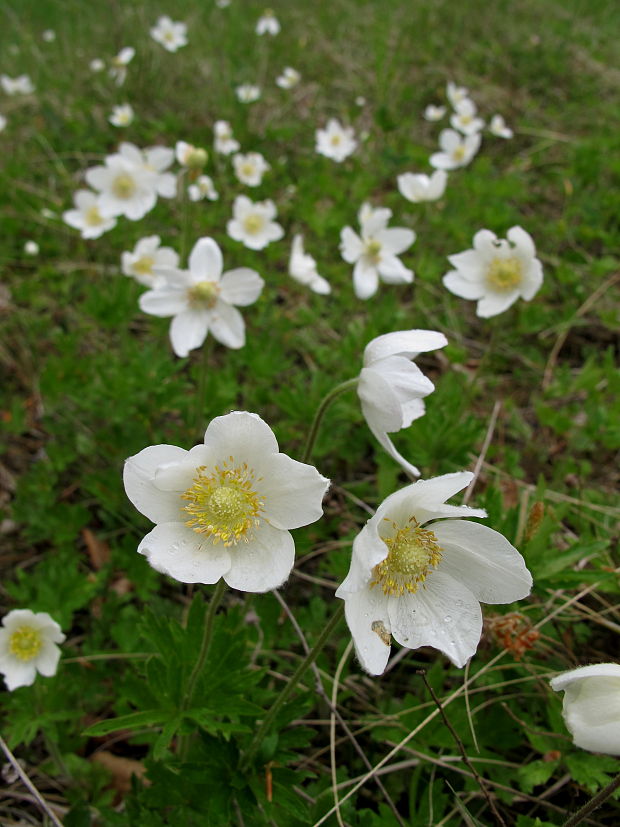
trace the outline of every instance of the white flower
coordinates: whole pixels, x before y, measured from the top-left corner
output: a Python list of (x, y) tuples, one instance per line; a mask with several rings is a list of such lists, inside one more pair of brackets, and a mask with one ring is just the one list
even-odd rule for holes
[(281, 28), (279, 22), (271, 9), (266, 9), (257, 22), (255, 30), (257, 35), (269, 34), (274, 36), (278, 34)]
[(61, 643), (66, 639), (59, 626), (46, 612), (35, 613), (27, 609), (18, 609), (10, 611), (3, 619), (0, 634), (0, 671), (3, 675), (7, 688), (11, 691), (21, 686), (28, 686), (34, 683), (37, 671), (43, 676), (50, 677), (56, 673), (60, 654), (57, 644)]
[(31, 94), (36, 90), (29, 76), (25, 74), (12, 78), (4, 74), (0, 76), (0, 84), (5, 93), (12, 96), (14, 95), (21, 94), (26, 95)]
[(122, 104), (114, 107), (110, 116), (108, 119), (111, 124), (117, 127), (123, 127), (128, 126), (134, 121), (134, 110), (130, 104)]
[(439, 142), (442, 152), (434, 153), (430, 158), (430, 164), (435, 168), (448, 170), (458, 168), (469, 164), (478, 151), (481, 143), (481, 137), (479, 132), (462, 137), (457, 131), (450, 129), (445, 129), (440, 133)]
[(262, 202), (253, 202), (245, 196), (240, 195), (235, 198), (233, 206), (233, 218), (227, 222), (227, 233), (232, 239), (242, 242), (246, 247), (256, 250), (262, 249), (272, 242), (281, 239), (284, 235), (284, 231), (280, 224), (274, 221), (277, 215), (277, 209), (272, 200), (266, 200)]
[(33, 256), (38, 256), (40, 249), (38, 243), (33, 240), (27, 240), (24, 245), (24, 251), (26, 255)]
[(299, 72), (293, 68), (286, 66), (283, 71), (282, 74), (277, 77), (276, 84), (281, 88), (286, 89), (290, 89), (297, 85), (301, 79), (301, 76)]
[(105, 64), (103, 60), (99, 58), (95, 58), (90, 61), (89, 66), (90, 70), (96, 73), (101, 71), (105, 68)]
[(551, 680), (551, 687), (556, 691), (564, 691), (563, 714), (566, 725), (573, 737), (574, 743), (580, 748), (595, 752), (613, 755), (620, 755), (620, 665), (615, 663), (604, 663), (582, 667), (560, 674)]
[(219, 196), (218, 192), (215, 189), (212, 179), (206, 175), (200, 175), (193, 184), (189, 185), (187, 191), (190, 200), (195, 202), (206, 198), (212, 201), (218, 200)]
[[(165, 171), (174, 163), (175, 152), (170, 148), (161, 146), (149, 147), (143, 151), (141, 160), (145, 169), (154, 175), (154, 186), (158, 195), (167, 198), (172, 198), (176, 195), (177, 187), (177, 178), (173, 173)], [(141, 151), (132, 144), (122, 143), (119, 148), (120, 153), (138, 163)]]
[(355, 265), (353, 272), (354, 292), (359, 299), (368, 299), (376, 293), (380, 278), (386, 283), (395, 284), (412, 283), (415, 274), (403, 265), (398, 256), (414, 243), (416, 235), (413, 230), (405, 228), (387, 228), (387, 224), (392, 214), (391, 210), (381, 208), (374, 210), (367, 204), (363, 204), (358, 214), (361, 230), (361, 238), (348, 226), (341, 230), (340, 250), (345, 261)]
[(254, 84), (244, 83), (236, 88), (236, 95), (239, 101), (245, 103), (251, 103), (257, 101), (261, 95), (261, 90), (259, 86)]
[(424, 111), (424, 118), (428, 121), (434, 122), (441, 120), (444, 116), (446, 112), (446, 107), (437, 105), (429, 104)]
[[(124, 47), (116, 56), (111, 59), (111, 67), (109, 73), (110, 78), (114, 80), (117, 86), (121, 86), (125, 82), (127, 74), (127, 67), (135, 55), (135, 49), (132, 47)], [(91, 69), (98, 71), (93, 69), (93, 65), (96, 61), (91, 61)]]
[(475, 116), (477, 111), (476, 106), (472, 100), (468, 98), (464, 98), (455, 105), (455, 112), (451, 115), (450, 122), (452, 127), (457, 130), (466, 135), (472, 135), (482, 130), (484, 126), (484, 121), (480, 118)]
[(363, 414), (372, 433), (389, 455), (399, 463), (409, 475), (419, 476), (419, 470), (405, 459), (396, 449), (388, 435), (408, 427), (416, 419), (424, 415), (425, 407), (422, 398), (434, 391), (434, 385), (412, 361), (421, 353), (445, 347), (448, 343), (446, 337), (440, 332), (428, 330), (395, 331), (379, 336), (369, 342), (364, 351), (363, 368), (360, 373), (357, 391)]
[(143, 238), (137, 242), (133, 252), (123, 252), (121, 256), (121, 269), (124, 275), (131, 277), (145, 286), (153, 288), (164, 285), (166, 281), (165, 277), (159, 273), (155, 272), (155, 268), (177, 268), (179, 263), (179, 255), (171, 248), (160, 246), (161, 240), (159, 236), (154, 235)]
[(482, 629), (482, 615), (479, 603), (508, 603), (527, 597), (533, 581), (519, 552), (499, 533), (483, 525), (450, 518), (487, 516), (483, 510), (445, 504), (446, 500), (467, 486), (474, 474), (460, 472), (414, 483), (388, 497), (354, 540), (350, 571), (335, 595), (345, 600), (345, 612), (359, 661), (369, 673), (379, 675), (384, 671), (390, 652), (391, 637), (410, 650), (429, 645), (440, 650), (458, 667), (463, 667), (476, 651)]
[(331, 293), (331, 288), (327, 280), (318, 274), (317, 267), (315, 259), (304, 251), (302, 235), (296, 234), (293, 239), (289, 263), (289, 272), (290, 276), (300, 283), (307, 286), (316, 293), (325, 295)]
[(261, 154), (256, 152), (250, 152), (245, 154), (236, 154), (233, 158), (233, 166), (237, 179), (242, 183), (254, 187), (261, 184), (264, 173), (272, 168)]
[(414, 203), (438, 200), (444, 194), (448, 178), (447, 174), (444, 170), (440, 169), (434, 172), (430, 177), (424, 174), (405, 173), (398, 176), (397, 181), (398, 188), (401, 194), (408, 200)]
[(447, 273), (443, 278), (444, 285), (453, 293), (463, 298), (478, 301), (476, 312), (479, 317), (486, 318), (497, 315), (507, 309), (520, 297), (527, 301), (531, 300), (542, 284), (543, 274), (541, 262), (536, 258), (535, 245), (530, 235), (518, 225), (508, 229), (507, 239), (500, 239), (490, 230), (482, 229), (473, 238), (473, 249), (449, 256), (448, 260), (457, 269)]
[(230, 4), (231, 0), (215, 0), (217, 8), (227, 8)]
[(187, 356), (190, 350), (200, 347), (210, 331), (216, 340), (230, 348), (237, 349), (245, 345), (245, 327), (243, 318), (234, 305), (246, 306), (256, 302), (265, 283), (256, 272), (248, 268), (239, 268), (222, 274), (223, 265), (222, 254), (218, 245), (210, 238), (200, 238), (189, 256), (189, 270), (180, 270), (168, 267), (155, 268), (154, 272), (165, 277), (165, 284), (143, 294), (139, 301), (141, 309), (145, 312), (160, 317), (173, 317), (170, 329), (170, 338), (174, 352), (181, 357)]
[(52, 42), (56, 39), (56, 35), (55, 30), (47, 29), (42, 32), (42, 39), (46, 42)]
[(328, 120), (326, 128), (316, 130), (316, 152), (325, 156), (337, 162), (341, 162), (353, 153), (357, 147), (357, 142), (354, 136), (354, 131), (352, 127), (343, 127), (337, 119), (332, 118)]
[(167, 14), (159, 17), (155, 26), (150, 29), (150, 33), (152, 38), (170, 52), (175, 52), (180, 48), (187, 45), (187, 25), (182, 22), (174, 22)]
[(7, 124), (7, 120), (6, 117), (0, 114), (0, 132), (1, 132), (5, 129)]
[(183, 141), (177, 141), (175, 148), (175, 154), (178, 162), (184, 166), (194, 169), (201, 169), (206, 163), (208, 159), (208, 154), (207, 150), (193, 145)]
[(83, 238), (88, 239), (98, 238), (104, 233), (116, 226), (116, 218), (109, 216), (102, 216), (99, 207), (99, 196), (89, 190), (81, 189), (74, 194), (75, 208), (62, 213), (63, 222), (80, 231)]
[(234, 139), (232, 130), (228, 121), (219, 120), (214, 123), (214, 148), (216, 152), (226, 155), (231, 154), (239, 149), (240, 145), (238, 141)]
[(489, 127), (489, 131), (494, 135), (506, 139), (511, 139), (513, 136), (513, 130), (508, 127), (505, 123), (503, 116), (497, 114), (492, 117)]
[(360, 107), (364, 107), (365, 106), (367, 102), (365, 97), (360, 95), (355, 98), (355, 104)]
[(469, 89), (461, 87), (451, 81), (447, 83), (446, 92), (449, 101), (453, 108), (456, 108), (457, 104), (469, 96)]
[(203, 443), (187, 451), (172, 445), (150, 446), (126, 461), (124, 475), (125, 492), (137, 509), (157, 525), (142, 541), (137, 549), (155, 569), (185, 583), (215, 583), (222, 577), (230, 587), (251, 592), (265, 592), (278, 587), (287, 579), (294, 563), (295, 547), (289, 530), (314, 522), (322, 516), (322, 499), (329, 483), (313, 466), (298, 462), (281, 453), (271, 428), (257, 415), (245, 412), (235, 412), (216, 418), (208, 425)]

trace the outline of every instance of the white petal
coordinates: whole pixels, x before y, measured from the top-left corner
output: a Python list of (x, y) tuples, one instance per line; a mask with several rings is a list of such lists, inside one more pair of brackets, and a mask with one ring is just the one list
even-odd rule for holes
[(381, 242), (382, 246), (386, 253), (396, 256), (401, 254), (413, 244), (416, 238), (416, 234), (413, 230), (405, 228), (386, 228), (377, 233), (377, 240)]
[(529, 257), (535, 257), (536, 251), (532, 237), (521, 226), (512, 226), (507, 232), (507, 239), (513, 243), (518, 251)]
[[(620, 677), (608, 675), (593, 675), (587, 677), (582, 677), (562, 686), (552, 685), (554, 689), (564, 689), (563, 712), (567, 727), (571, 732), (576, 745), (587, 750), (613, 755), (620, 755)], [(617, 664), (604, 664), (575, 670), (569, 675), (589, 669), (611, 668)]]
[(511, 306), (519, 297), (519, 289), (514, 289), (504, 293), (496, 292), (489, 292), (478, 301), (476, 312), (479, 317), (484, 318), (490, 318), (503, 312)]
[(524, 273), (524, 275), (520, 290), (522, 298), (527, 301), (531, 300), (538, 291), (543, 281), (543, 271), (541, 262), (537, 259), (533, 259)]
[(230, 549), (231, 565), (230, 570), (223, 576), (229, 586), (246, 592), (262, 593), (281, 586), (288, 577), (294, 564), (295, 556), (295, 548), (293, 539), (290, 533), (270, 526), (267, 522), (263, 520), (247, 543), (240, 543)]
[(465, 278), (457, 271), (449, 271), (442, 279), (444, 285), (449, 291), (455, 295), (465, 299), (474, 300), (480, 299), (484, 294), (485, 289), (482, 284), (473, 282)]
[(196, 349), (202, 345), (207, 335), (209, 327), (209, 319), (206, 311), (202, 310), (187, 309), (175, 316), (172, 321), (169, 334), (172, 346), (176, 355), (180, 357), (186, 357), (190, 350)]
[(402, 525), (413, 515), (421, 524), (439, 518), (452, 517), (486, 517), (486, 512), (482, 509), (474, 509), (467, 506), (454, 506), (444, 502), (459, 491), (467, 487), (473, 476), (472, 472), (457, 472), (425, 480), (420, 480), (388, 496), (380, 506), (375, 516), (379, 522), (386, 517)]
[(379, 587), (365, 589), (345, 597), (345, 615), (353, 640), (357, 657), (365, 670), (374, 675), (379, 675), (384, 672), (390, 653), (391, 646), (389, 641), (390, 627), (387, 609), (387, 598)]
[(36, 668), (42, 676), (50, 677), (56, 674), (57, 669), (61, 654), (60, 650), (54, 643), (48, 642), (42, 648), (36, 658)]
[(159, 572), (166, 574), (183, 583), (199, 583), (210, 584), (216, 582), (229, 571), (231, 560), (229, 551), (222, 543), (214, 544), (210, 538), (203, 534), (199, 534), (181, 522), (168, 522), (156, 526), (141, 542), (137, 551), (147, 557), (150, 565)]
[(276, 529), (294, 529), (314, 522), (323, 516), (322, 501), (330, 481), (322, 476), (314, 466), (299, 462), (283, 454), (272, 454), (263, 464), (261, 470), (263, 478), (258, 485), (261, 497), (264, 497), (264, 516)]
[(486, 271), (486, 265), (487, 261), (486, 257), (481, 255), (476, 249), (471, 249), (466, 251), (448, 256), (448, 260), (459, 272), (461, 276), (470, 281), (480, 283)]
[(497, 249), (496, 243), (497, 241), (497, 235), (491, 231), (486, 229), (482, 229), (475, 234), (473, 240), (473, 246), (475, 250), (482, 254), (487, 258), (492, 258), (496, 255)]
[(208, 323), (212, 334), (219, 342), (232, 349), (238, 349), (244, 346), (245, 342), (245, 326), (243, 318), (238, 310), (231, 305), (227, 304), (223, 301), (218, 301), (213, 309), (208, 312)]
[(551, 679), (550, 684), (555, 691), (560, 691), (566, 689), (566, 687), (585, 678), (590, 678), (607, 677), (620, 679), (620, 664), (616, 663), (604, 663), (600, 664), (593, 664), (577, 668), (563, 673)]
[(437, 152), (439, 153), (434, 153), (430, 156), (429, 161), (430, 165), (439, 170), (452, 170), (457, 168), (458, 164), (454, 161), (450, 155), (444, 152)]
[(223, 416), (217, 417), (210, 422), (205, 433), (204, 441), (213, 451), (218, 458), (225, 459), (232, 455), (236, 462), (247, 462), (251, 469), (254, 465), (253, 458), (262, 461), (265, 455), (278, 453), (278, 444), (272, 429), (257, 414), (236, 411)]
[(372, 433), (389, 455), (412, 477), (418, 477), (420, 473), (419, 469), (403, 457), (398, 451), (387, 434), (373, 427), (369, 421), (369, 426)]
[(139, 297), (139, 305), (142, 311), (148, 314), (160, 317), (167, 317), (176, 315), (181, 313), (187, 309), (187, 299), (185, 290), (179, 290), (178, 288), (165, 286), (156, 290), (151, 290), (144, 293)]
[(418, 329), (404, 331), (396, 331), (378, 336), (369, 342), (364, 351), (364, 365), (368, 366), (377, 360), (396, 355), (406, 356), (411, 359), (415, 358), (419, 353), (426, 352), (444, 347), (449, 343), (444, 334), (437, 331)]
[(390, 284), (395, 284), (412, 283), (414, 276), (413, 271), (405, 267), (403, 263), (396, 256), (388, 255), (380, 259), (377, 268), (379, 273), (384, 282)]
[(388, 602), (388, 610), (393, 636), (402, 645), (413, 650), (423, 646), (431, 646), (441, 651), (458, 667), (463, 667), (476, 651), (482, 630), (482, 615), (479, 603), (466, 587), (441, 571), (432, 571), (423, 585), (416, 593), (390, 598)]
[[(364, 368), (359, 377), (366, 371), (373, 370), (380, 373), (387, 382), (400, 403), (401, 409), (413, 400), (422, 398), (430, 394), (434, 389), (434, 385), (421, 371), (415, 364), (405, 357), (396, 355), (387, 357), (374, 363), (372, 368)], [(398, 429), (384, 428), (388, 432), (409, 426), (413, 420), (404, 418), (401, 411), (402, 423)], [(413, 409), (419, 409), (418, 405)]]
[(354, 266), (353, 277), (354, 291), (357, 298), (364, 300), (368, 299), (376, 293), (379, 283), (379, 278), (377, 269), (366, 261), (364, 257), (361, 257)]
[(359, 259), (363, 251), (363, 244), (361, 238), (348, 226), (342, 229), (340, 234), (341, 240), (340, 245), (340, 249), (343, 259), (349, 263), (353, 264)]
[(179, 520), (183, 503), (178, 497), (157, 488), (154, 483), (155, 474), (159, 466), (171, 463), (183, 462), (188, 457), (188, 452), (180, 447), (163, 444), (148, 447), (126, 460), (123, 473), (123, 480), (127, 496), (136, 508), (144, 515), (154, 523), (169, 522)]
[(248, 268), (239, 268), (226, 272), (222, 277), (220, 284), (221, 293), (220, 294), (223, 301), (233, 305), (246, 306), (255, 302), (259, 297), (264, 285), (264, 281), (257, 272)]
[(9, 692), (21, 686), (29, 686), (33, 684), (36, 676), (36, 668), (33, 662), (23, 663), (12, 657), (10, 664), (5, 664), (0, 670), (4, 675), (4, 679)]
[(222, 273), (223, 261), (221, 250), (215, 241), (211, 238), (201, 238), (195, 245), (191, 252), (189, 259), (189, 268), (192, 274), (199, 280), (206, 280), (214, 282), (218, 282)]

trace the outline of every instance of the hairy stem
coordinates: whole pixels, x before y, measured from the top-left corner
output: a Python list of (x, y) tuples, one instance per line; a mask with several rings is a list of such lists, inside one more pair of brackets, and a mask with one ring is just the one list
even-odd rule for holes
[(324, 397), (319, 406), (314, 417), (302, 459), (302, 462), (307, 463), (311, 455), (323, 417), (327, 409), (334, 400), (340, 395), (358, 384), (359, 376), (344, 382), (336, 386)]

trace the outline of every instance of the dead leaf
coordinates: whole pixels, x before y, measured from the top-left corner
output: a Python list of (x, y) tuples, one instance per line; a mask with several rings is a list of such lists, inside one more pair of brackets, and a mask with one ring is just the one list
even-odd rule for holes
[(93, 754), (90, 759), (93, 762), (102, 765), (105, 769), (109, 771), (112, 777), (111, 786), (115, 789), (122, 795), (127, 794), (131, 789), (131, 778), (133, 774), (146, 786), (150, 786), (150, 782), (144, 777), (146, 773), (146, 767), (139, 761), (116, 755), (108, 751), (102, 750)]
[(109, 561), (110, 555), (110, 549), (107, 543), (97, 538), (93, 532), (85, 527), (82, 531), (82, 537), (86, 546), (90, 561), (93, 568), (98, 571)]

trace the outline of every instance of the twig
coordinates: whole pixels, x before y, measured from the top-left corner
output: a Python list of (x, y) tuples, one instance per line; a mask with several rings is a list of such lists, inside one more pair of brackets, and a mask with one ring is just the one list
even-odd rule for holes
[(574, 827), (584, 821), (587, 816), (596, 809), (610, 797), (616, 789), (620, 788), (620, 774), (582, 807), (564, 823), (563, 827)]
[(491, 415), (482, 447), (474, 468), (474, 475), (464, 494), (463, 504), (467, 504), (475, 486), (484, 462), (486, 454), (490, 445), (497, 420), (502, 404), (502, 400), (496, 400)]
[(344, 827), (338, 798), (337, 783), (336, 750), (336, 719), (337, 695), (339, 683), (342, 671), (349, 656), (352, 648), (352, 641), (350, 641), (345, 650), (338, 664), (334, 675), (331, 698), (330, 729), (330, 756), (331, 772), (334, 803), (336, 810), (336, 817), (340, 827)]
[(56, 827), (64, 827), (56, 816), (30, 779), (17, 760), (2, 737), (0, 735), (0, 747), (22, 782), (32, 794), (44, 812)]

